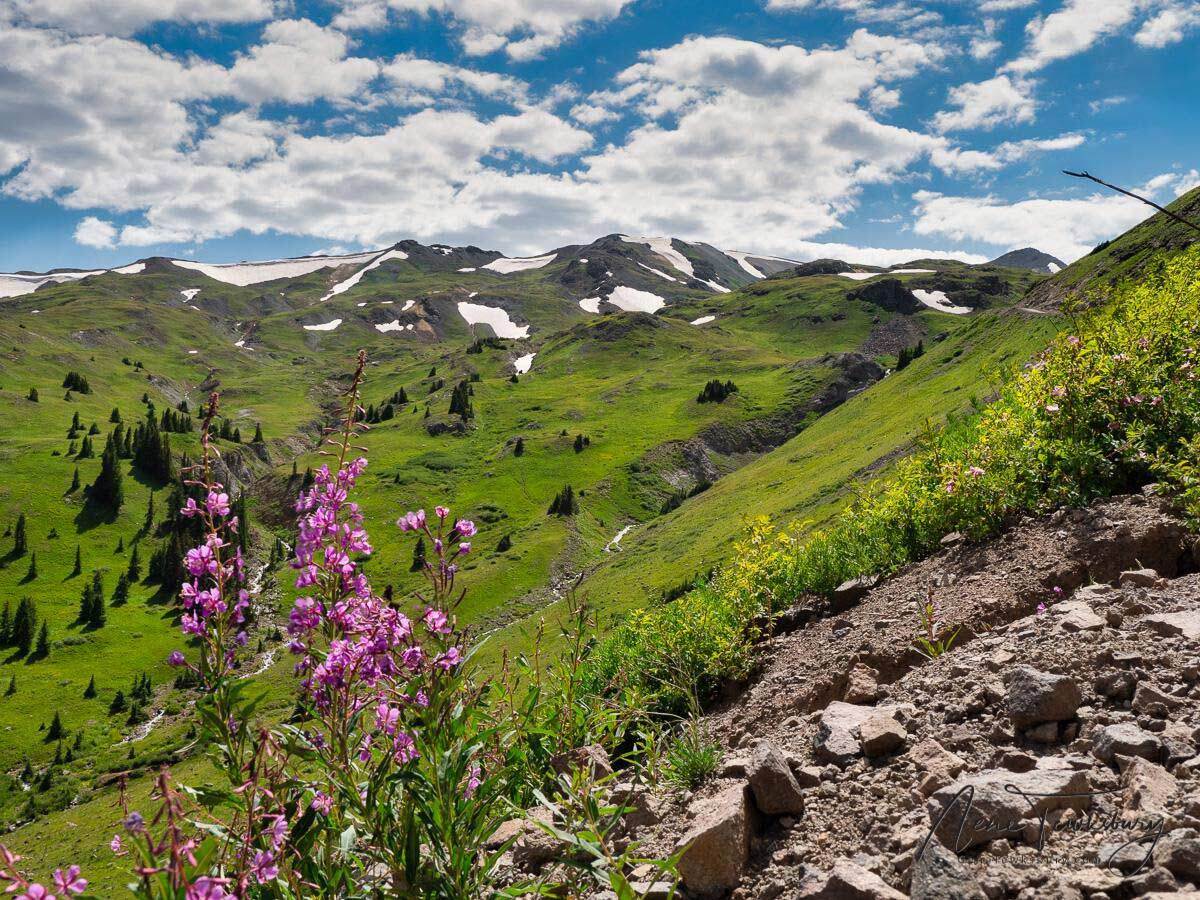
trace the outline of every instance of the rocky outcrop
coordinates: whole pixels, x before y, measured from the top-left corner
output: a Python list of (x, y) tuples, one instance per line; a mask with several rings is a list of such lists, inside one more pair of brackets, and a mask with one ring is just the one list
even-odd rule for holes
[[(808, 603), (793, 629), (765, 641), (757, 681), (703, 722), (707, 732), (729, 749), (711, 780), (683, 799), (659, 788), (658, 821), (630, 834), (644, 854), (664, 855), (691, 846), (682, 895), (767, 900), (825, 897), (1021, 900), (1055, 897), (1113, 900), (1200, 889), (1200, 632), (1200, 575), (1185, 573), (1193, 565), (1187, 533), (1166, 504), (1147, 493), (1021, 522), (989, 543), (949, 540), (939, 553), (890, 577), (853, 586), (836, 606)], [(911, 649), (918, 627), (917, 610), (930, 586), (944, 622), (964, 629), (947, 653), (929, 661)], [(1144, 830), (1161, 827), (1161, 841), (1150, 847)]]

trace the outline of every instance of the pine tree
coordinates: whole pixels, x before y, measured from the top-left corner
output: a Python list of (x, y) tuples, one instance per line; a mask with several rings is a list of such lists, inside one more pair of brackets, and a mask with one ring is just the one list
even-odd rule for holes
[(49, 729), (44, 739), (46, 743), (57, 741), (65, 737), (67, 733), (61, 719), (60, 713), (56, 711)]
[(128, 601), (130, 585), (129, 579), (127, 573), (122, 573), (118, 578), (110, 603), (110, 605), (115, 606), (122, 605)]
[(92, 611), (94, 603), (92, 582), (88, 581), (85, 585), (81, 592), (80, 603), (76, 621), (79, 624), (86, 624), (92, 616)]
[(110, 415), (110, 423), (120, 424), (122, 420), (119, 408), (114, 407)]
[(560, 516), (573, 516), (579, 511), (578, 502), (575, 496), (572, 486), (567, 485), (554, 499), (548, 510), (548, 514)]
[(81, 419), (78, 411), (76, 410), (73, 415), (70, 431), (68, 435), (70, 438), (75, 436), (70, 432), (75, 432), (82, 429)]
[(10, 681), (5, 693), (5, 696), (13, 696), (17, 691), (17, 683), (15, 675), (10, 676)]
[(79, 469), (77, 465), (74, 469), (73, 478), (69, 489), (69, 493), (73, 493), (79, 490), (81, 485)]
[(412, 563), (411, 562), (410, 571), (417, 572), (422, 570), (426, 564), (425, 547), (423, 537), (418, 537), (418, 541), (414, 547)]
[(35, 403), (39, 402), (39, 397), (37, 389), (35, 387), (31, 387), (26, 398), (30, 401)]
[(44, 659), (49, 656), (50, 652), (49, 632), (47, 623), (43, 619), (34, 653), (32, 658), (39, 659)]
[(88, 494), (89, 502), (95, 503), (115, 513), (123, 503), (123, 474), (121, 468), (119, 449), (121, 445), (121, 426), (118, 425), (114, 432), (109, 434), (102, 456), (101, 468), (96, 480), (92, 485)]
[(584, 438), (582, 434), (577, 434), (574, 440), (574, 452), (578, 454), (582, 452), (584, 448)]
[(452, 415), (457, 414), (465, 421), (475, 417), (470, 399), (470, 388), (468, 382), (462, 380), (452, 391), (449, 413)]
[(255, 432), (253, 439), (253, 443), (264, 443), (264, 438), (261, 426), (261, 422), (257, 422)]
[(514, 456), (521, 456), (524, 454), (525, 444), (523, 437), (518, 437), (515, 442), (514, 449)]
[(13, 556), (18, 557), (24, 555), (27, 551), (26, 516), (22, 511), (18, 516), (14, 532), (14, 539)]
[(30, 564), (27, 573), (23, 581), (28, 582), (34, 580), (38, 577), (36, 551), (31, 555)]
[(83, 699), (93, 699), (97, 696), (97, 692), (94, 675), (92, 675), (86, 688), (83, 694)]
[(89, 436), (85, 436), (80, 445), (76, 458), (79, 459), (87, 459), (94, 458), (94, 448), (92, 440)]
[(12, 638), (12, 643), (17, 647), (19, 655), (24, 656), (29, 653), (33, 643), (36, 626), (36, 609), (33, 602), (30, 598), (22, 598), (19, 604), (13, 621)]
[(19, 779), (27, 784), (33, 779), (34, 773), (31, 763), (27, 755), (24, 760), (24, 766)]
[(151, 490), (148, 500), (147, 507), (143, 523), (143, 530), (148, 533), (153, 525), (155, 510), (154, 490)]
[(129, 582), (135, 582), (141, 577), (141, 568), (139, 548), (139, 544), (135, 543), (133, 548), (126, 574)]
[(89, 615), (87, 621), (87, 626), (92, 629), (98, 629), (106, 626), (106, 606), (104, 598), (104, 592), (101, 572), (98, 570), (94, 572), (92, 586), (92, 601)]
[(91, 426), (89, 427), (88, 434), (92, 436), (99, 435), (101, 432), (101, 430), (96, 422), (93, 422)]
[(12, 641), (12, 615), (9, 601), (6, 600), (0, 613), (0, 646), (6, 647), (11, 645)]
[(508, 551), (512, 546), (511, 534), (505, 534), (501, 539), (497, 546), (496, 551), (502, 553)]
[(74, 561), (73, 571), (72, 569), (71, 577), (76, 577), (82, 574), (81, 546), (77, 544)]
[(126, 709), (126, 699), (124, 693), (118, 690), (110, 704), (109, 713), (114, 714), (120, 713)]
[(115, 553), (119, 554), (124, 552), (125, 548), (123, 536), (119, 536), (118, 543), (115, 549)]

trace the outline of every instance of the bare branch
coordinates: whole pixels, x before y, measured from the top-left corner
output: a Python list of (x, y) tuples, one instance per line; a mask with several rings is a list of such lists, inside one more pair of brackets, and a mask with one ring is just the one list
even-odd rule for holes
[(1146, 204), (1156, 209), (1182, 224), (1200, 232), (1200, 225), (1185, 218), (1144, 197), (1104, 181), (1086, 172), (1074, 172), (1062, 169), (1063, 174), (1073, 177), (1086, 179)]

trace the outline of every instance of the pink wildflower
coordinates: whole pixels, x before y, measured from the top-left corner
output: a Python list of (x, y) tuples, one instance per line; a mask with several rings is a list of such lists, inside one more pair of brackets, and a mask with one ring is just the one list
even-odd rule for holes
[(1038, 615), (1042, 615), (1046, 613), (1047, 607), (1044, 602), (1040, 602), (1037, 607), (1037, 611)]
[(54, 881), (57, 890), (64, 894), (82, 894), (87, 887), (88, 881), (80, 876), (80, 867), (76, 865), (70, 865), (65, 873), (61, 869), (57, 869), (54, 874)]
[(477, 530), (475, 525), (471, 520), (461, 519), (455, 523), (455, 532), (462, 537), (470, 537), (474, 535)]

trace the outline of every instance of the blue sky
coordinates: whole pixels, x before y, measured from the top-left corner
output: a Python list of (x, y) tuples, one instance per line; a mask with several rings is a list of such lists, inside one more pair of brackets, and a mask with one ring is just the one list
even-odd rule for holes
[(661, 234), (802, 259), (825, 255), (885, 264), (933, 252), (980, 260), (1030, 243), (1069, 260), (1145, 217), (1145, 207), (1062, 177), (1060, 168), (1084, 168), (1164, 201), (1197, 184), (1200, 0), (724, 0), (107, 0), (0, 0), (0, 271), (112, 266), (155, 254), (221, 261), (382, 246), (407, 237), (526, 254), (615, 232)]

